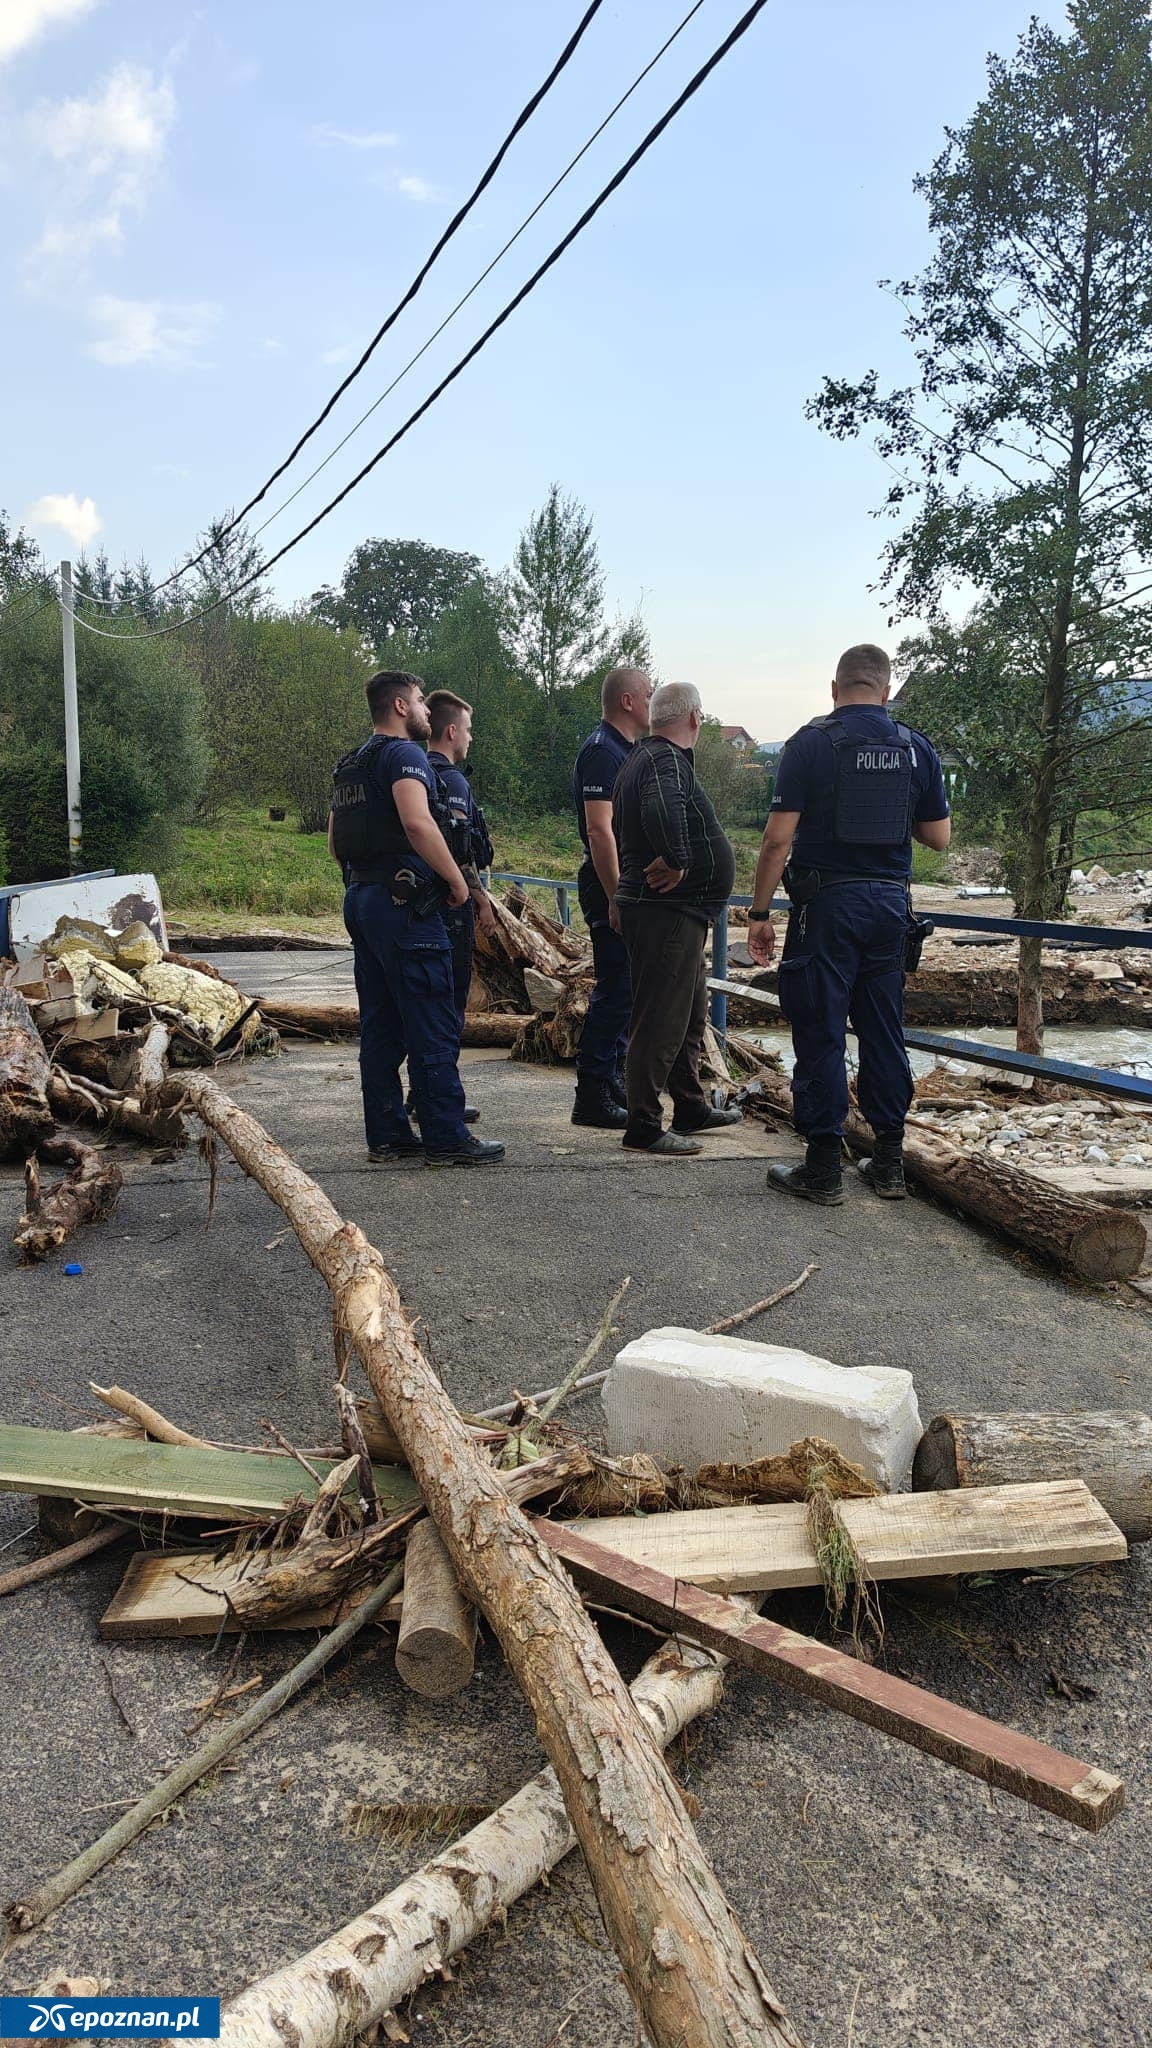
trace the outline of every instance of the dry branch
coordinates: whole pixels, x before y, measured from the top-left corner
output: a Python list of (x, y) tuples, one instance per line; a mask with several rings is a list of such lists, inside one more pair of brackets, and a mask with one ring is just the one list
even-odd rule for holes
[(95, 1079), (78, 1080), (74, 1074), (55, 1067), (52, 1071), (48, 1089), (49, 1102), (55, 1115), (69, 1120), (90, 1121), (116, 1128), (152, 1144), (182, 1146), (186, 1141), (186, 1131), (178, 1107), (162, 1103), (153, 1110), (144, 1110), (134, 1096), (122, 1094)]
[(112, 1210), (124, 1183), (120, 1166), (104, 1160), (101, 1153), (73, 1138), (58, 1136), (42, 1140), (39, 1150), (46, 1163), (67, 1165), (71, 1170), (45, 1193), (41, 1189), (35, 1155), (26, 1160), (26, 1210), (18, 1222), (12, 1241), (25, 1265), (45, 1258), (83, 1224), (101, 1220)]
[(104, 1388), (90, 1381), (90, 1390), (100, 1400), (119, 1414), (137, 1422), (148, 1436), (158, 1441), (198, 1449), (209, 1449), (207, 1441), (188, 1433), (171, 1423), (149, 1404), (138, 1397), (116, 1386)]
[(73, 1565), (121, 1540), (130, 1531), (122, 1526), (102, 1524), (89, 1534), (32, 1562), (0, 1574), (0, 1597), (7, 1596), (27, 1586), (66, 1571)]
[(321, 1189), (206, 1076), (193, 1074), (187, 1084), (191, 1105), (284, 1211), (334, 1296), (337, 1323), (346, 1331), (397, 1434), (464, 1587), (489, 1621), (532, 1709), (539, 1738), (556, 1770), (613, 1945), (654, 2048), (732, 2048), (796, 2041), (690, 1826), (673, 1780), (653, 1747), (619, 1674), (568, 1580), (473, 1441), (416, 1342), (396, 1289), (379, 1256), (356, 1227), (345, 1223)]
[(135, 1839), (188, 1790), (300, 1692), (378, 1613), (394, 1594), (403, 1576), (399, 1566), (367, 1597), (365, 1601), (245, 1713), (216, 1732), (198, 1751), (178, 1765), (96, 1842), (24, 1898), (10, 1902), (2, 1909), (13, 1933), (26, 1932), (40, 1924)]

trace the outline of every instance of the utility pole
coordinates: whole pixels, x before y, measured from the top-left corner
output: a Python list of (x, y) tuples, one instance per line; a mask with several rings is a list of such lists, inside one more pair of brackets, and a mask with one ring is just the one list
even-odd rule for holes
[(60, 565), (63, 657), (69, 860), (69, 872), (74, 875), (82, 871), (82, 849), (80, 759), (74, 617), (74, 596), (71, 561), (62, 560)]

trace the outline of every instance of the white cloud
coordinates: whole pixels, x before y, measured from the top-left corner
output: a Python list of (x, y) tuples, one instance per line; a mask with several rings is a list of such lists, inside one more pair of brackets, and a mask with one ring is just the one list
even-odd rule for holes
[(34, 527), (56, 527), (62, 529), (77, 548), (84, 550), (102, 530), (103, 523), (98, 514), (91, 496), (79, 501), (74, 493), (62, 494), (47, 494), (38, 499), (25, 516), (26, 523)]
[(0, 63), (34, 41), (50, 26), (72, 20), (90, 9), (95, 0), (0, 0)]
[(321, 352), (318, 359), (320, 364), (324, 366), (337, 366), (350, 362), (354, 359), (354, 351), (350, 344), (336, 344)]
[(28, 282), (44, 289), (74, 277), (97, 251), (113, 249), (122, 242), (125, 216), (142, 209), (161, 165), (169, 131), (175, 116), (175, 97), (170, 83), (141, 66), (121, 63), (89, 97), (42, 102), (24, 119), (24, 137), (31, 156), (45, 166), (47, 219), (28, 263)]
[(443, 195), (440, 190), (422, 177), (415, 175), (402, 175), (395, 180), (395, 190), (405, 197), (418, 203), (427, 203), (438, 204), (443, 203)]
[(310, 138), (314, 145), (322, 147), (343, 147), (359, 151), (371, 151), (398, 147), (400, 138), (397, 134), (385, 131), (350, 131), (337, 128), (329, 124), (319, 124), (311, 130)]
[(145, 365), (166, 368), (195, 368), (202, 360), (202, 351), (219, 318), (219, 308), (210, 304), (128, 300), (105, 294), (92, 299), (87, 307), (88, 319), (98, 332), (87, 346), (87, 353), (110, 367)]

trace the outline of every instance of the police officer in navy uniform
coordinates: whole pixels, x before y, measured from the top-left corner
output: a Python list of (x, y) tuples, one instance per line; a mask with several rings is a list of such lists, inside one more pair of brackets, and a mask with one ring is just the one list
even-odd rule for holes
[[(442, 914), (452, 953), (454, 998), (462, 1036), (471, 979), (476, 928), (494, 936), (497, 926), (491, 902), (480, 880), (480, 870), (491, 865), (493, 851), (482, 811), (475, 800), (469, 778), (467, 759), (472, 740), (472, 706), (448, 689), (436, 689), (425, 698), (432, 734), (427, 758), (436, 771), (467, 857), (460, 864), (469, 888), (469, 902), (460, 908), (446, 907)], [(464, 1114), (470, 1124), (479, 1119), (479, 1111), (468, 1105)]]
[[(343, 868), (346, 886), (344, 917), (352, 942), (361, 1021), (360, 1068), (369, 1158), (374, 1164), (423, 1156), (429, 1167), (494, 1163), (505, 1155), (502, 1143), (477, 1140), (464, 1126), (465, 1099), (458, 1072), (459, 1026), (453, 991), (451, 947), (441, 911), (444, 905), (461, 908), (469, 901), (469, 886), (448, 841), (452, 826), (447, 800), (424, 748), (432, 733), (419, 677), (387, 670), (372, 677), (365, 689), (373, 725), (372, 738), (336, 765), (328, 846)], [(406, 1057), (420, 1133), (416, 1137), (406, 1110), (398, 1072)]]
[(619, 666), (608, 673), (602, 686), (602, 721), (579, 749), (573, 773), (573, 794), (584, 855), (577, 877), (579, 903), (591, 936), (595, 980), (576, 1058), (576, 1091), (571, 1123), (622, 1131), (628, 1120), (623, 1068), (632, 998), (629, 962), (614, 901), (620, 878), (619, 855), (613, 828), (612, 798), (616, 777), (638, 738), (648, 731), (650, 703), (654, 687), (646, 672)]
[(939, 759), (925, 736), (893, 721), (888, 714), (890, 659), (879, 647), (860, 644), (840, 657), (832, 687), (833, 712), (814, 720), (789, 740), (782, 754), (757, 868), (748, 944), (754, 961), (766, 967), (776, 945), (769, 907), (782, 877), (792, 905), (779, 972), (779, 1004), (792, 1029), (795, 1064), (792, 1082), (795, 1128), (808, 1141), (803, 1165), (770, 1167), (768, 1184), (826, 1206), (842, 1202), (841, 1139), (849, 1105), (844, 1042), (849, 1020), (858, 1038), (858, 1102), (876, 1137), (873, 1157), (859, 1170), (872, 1191), (891, 1200), (903, 1197), (902, 1133), (914, 1090), (903, 1034), (903, 984), (910, 917), (911, 838), (942, 852), (950, 842), (950, 816)]

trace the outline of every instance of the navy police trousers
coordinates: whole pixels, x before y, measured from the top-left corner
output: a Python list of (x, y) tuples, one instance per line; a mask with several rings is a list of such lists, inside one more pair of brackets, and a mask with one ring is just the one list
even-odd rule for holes
[(912, 1077), (903, 1037), (903, 947), (907, 917), (906, 887), (899, 882), (863, 881), (826, 886), (811, 902), (791, 909), (777, 985), (781, 1009), (791, 1027), (795, 1062), (792, 1080), (795, 1127), (805, 1138), (841, 1134), (850, 1103), (845, 1060), (846, 1027), (850, 1020), (858, 1041), (858, 1093), (861, 1112), (875, 1131), (901, 1129), (913, 1097)]
[(453, 985), (452, 952), (440, 913), (414, 922), (406, 905), (398, 905), (383, 883), (352, 883), (344, 896), (344, 920), (354, 947), (354, 972), (360, 1011), (360, 1066), (366, 1136), (369, 1149), (413, 1141), (398, 1071), (405, 1058), (421, 1136), (428, 1152), (451, 1150), (465, 1141), (464, 1094), (457, 1070), (460, 1030)]
[(614, 1079), (624, 1064), (632, 1002), (632, 988), (628, 952), (623, 939), (608, 922), (607, 899), (591, 862), (585, 859), (578, 874), (578, 896), (590, 933), (593, 956), (594, 984), (576, 1055), (577, 1080), (601, 1084)]
[(464, 907), (446, 909), (440, 913), (449, 941), (452, 959), (453, 1000), (456, 1010), (462, 1039), (468, 995), (471, 981), (475, 938), (475, 910), (470, 899)]

